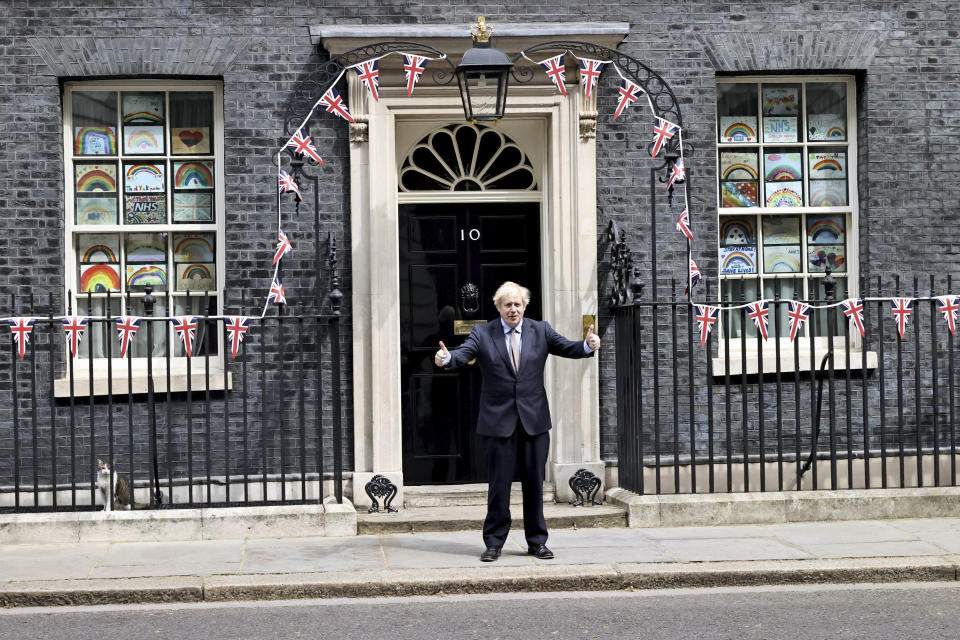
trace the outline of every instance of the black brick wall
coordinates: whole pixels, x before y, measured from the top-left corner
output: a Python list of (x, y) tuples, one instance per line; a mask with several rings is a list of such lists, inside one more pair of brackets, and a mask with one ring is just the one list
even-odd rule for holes
[[(290, 93), (325, 58), (310, 45), (307, 25), (392, 23), (470, 24), (482, 13), (493, 23), (600, 21), (630, 22), (632, 30), (619, 48), (657, 71), (669, 83), (683, 108), (684, 140), (695, 149), (689, 157), (691, 216), (699, 241), (694, 256), (707, 278), (716, 279), (715, 75), (732, 73), (851, 72), (858, 77), (861, 273), (872, 281), (898, 274), (904, 278), (957, 275), (957, 210), (960, 200), (955, 99), (960, 91), (958, 31), (952, 5), (937, 0), (912, 11), (895, 2), (801, 2), (777, 5), (776, 13), (764, 2), (517, 2), (503, 7), (442, 3), (345, 0), (333, 2), (244, 0), (213, 2), (165, 0), (153, 7), (83, 2), (42, 3), (13, 0), (0, 18), (0, 212), (0, 300), (10, 315), (26, 313), (25, 292), (32, 291), (44, 305), (51, 295), (57, 313), (63, 308), (63, 191), (60, 93), (62, 80), (124, 76), (218, 77), (224, 81), (226, 164), (226, 265), (228, 302), (239, 299), (234, 289), (268, 281), (267, 264), (275, 226), (273, 150), (283, 132), (283, 118)], [(652, 119), (647, 110), (635, 108), (613, 122), (616, 80), (609, 71), (601, 81), (598, 128), (598, 232), (613, 218), (629, 231), (650, 298), (653, 286), (648, 145)], [(310, 125), (327, 163), (320, 171), (320, 238), (314, 238), (313, 210), (308, 206), (286, 226), (298, 250), (284, 261), (285, 281), (291, 300), (309, 300), (315, 285), (313, 243), (334, 232), (339, 240), (344, 298), (344, 404), (348, 431), (344, 446), (350, 466), (350, 263), (347, 126), (342, 120), (323, 116)], [(616, 459), (615, 342), (609, 309), (600, 308), (600, 332), (605, 341), (601, 362), (601, 449), (604, 459)], [(671, 297), (671, 278), (684, 279), (686, 253), (673, 228), (674, 212), (657, 193), (657, 298)], [(0, 457), (12, 449), (9, 399), (0, 411)], [(10, 353), (0, 354), (0, 398), (10, 398)], [(604, 291), (610, 278), (601, 263), (600, 284)], [(686, 337), (680, 338), (680, 360), (685, 361)], [(1, 469), (0, 485), (9, 481), (11, 470)], [(663, 355), (668, 363), (674, 356), (671, 347)]]

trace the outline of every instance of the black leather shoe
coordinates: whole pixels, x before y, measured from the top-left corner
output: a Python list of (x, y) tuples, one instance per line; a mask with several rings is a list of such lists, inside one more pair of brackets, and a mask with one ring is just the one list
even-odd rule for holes
[(537, 545), (528, 545), (528, 555), (531, 555), (539, 559), (553, 559), (555, 554), (544, 544)]
[(501, 548), (491, 547), (487, 547), (483, 553), (481, 554), (480, 559), (483, 562), (491, 562), (495, 561), (500, 557), (501, 553)]

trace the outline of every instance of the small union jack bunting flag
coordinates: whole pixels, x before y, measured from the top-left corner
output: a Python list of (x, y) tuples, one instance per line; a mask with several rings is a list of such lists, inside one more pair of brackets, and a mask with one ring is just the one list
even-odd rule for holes
[(671, 139), (679, 131), (680, 127), (662, 118), (657, 117), (654, 131), (655, 135), (651, 152), (651, 157), (656, 158), (665, 142)]
[(688, 208), (685, 208), (680, 215), (676, 224), (677, 230), (681, 232), (691, 243), (695, 240), (690, 227), (690, 222)]
[(349, 112), (345, 103), (335, 87), (331, 87), (324, 95), (319, 102), (325, 106), (328, 113), (333, 113), (338, 116), (352, 123), (356, 122)]
[(701, 279), (702, 275), (698, 267), (692, 258), (689, 261), (689, 283), (683, 294), (687, 295), (692, 287), (696, 285)]
[(197, 317), (193, 316), (180, 316), (171, 319), (174, 329), (183, 344), (188, 357), (192, 357), (192, 347), (195, 339), (197, 327)]
[(374, 60), (361, 63), (353, 68), (358, 75), (360, 80), (369, 91), (374, 100), (378, 102), (379, 98), (378, 90), (379, 84), (379, 60)]
[(893, 298), (891, 301), (891, 308), (898, 327), (899, 336), (902, 341), (906, 327), (914, 306), (914, 299), (906, 298)]
[(709, 335), (713, 325), (717, 321), (720, 308), (706, 305), (695, 305), (697, 310), (696, 317), (698, 327), (700, 332), (701, 346), (705, 346), (706, 341)]
[(685, 178), (685, 170), (683, 157), (680, 157), (676, 162), (673, 167), (667, 183), (667, 189), (669, 190), (675, 182), (682, 182)]
[(424, 72), (427, 61), (425, 57), (407, 54), (403, 54), (404, 62), (403, 66), (407, 85), (408, 96), (411, 96), (413, 91), (421, 76)]
[(749, 316), (756, 326), (764, 341), (767, 341), (768, 337), (769, 305), (768, 300), (761, 300), (761, 301), (750, 303), (747, 306)]
[(279, 173), (279, 189), (280, 193), (289, 192), (294, 192), (302, 203), (303, 199), (298, 186), (292, 176), (288, 174), (283, 170), (281, 169)]
[(276, 246), (276, 251), (272, 263), (274, 265), (286, 254), (292, 251), (292, 246), (286, 233), (280, 228), (278, 235), (278, 242)]
[(958, 304), (958, 296), (954, 295), (938, 296), (937, 299), (939, 309), (942, 313), (950, 331), (951, 335), (955, 335), (957, 313), (960, 308)]
[(17, 317), (15, 318), (8, 318), (8, 322), (11, 328), (13, 340), (17, 347), (19, 357), (22, 361), (25, 356), (25, 350), (30, 338), (30, 337), (36, 318)]
[(604, 67), (605, 63), (598, 60), (582, 58), (580, 58), (579, 63), (581, 83), (583, 87), (585, 101), (589, 101), (593, 90)]
[(231, 346), (232, 358), (236, 358), (239, 345), (244, 341), (245, 333), (249, 330), (251, 323), (251, 318), (243, 316), (226, 316), (224, 319), (224, 325), (228, 335), (228, 340)]
[(857, 329), (862, 338), (865, 336), (865, 332), (863, 315), (864, 307), (862, 299), (849, 299), (841, 302), (841, 310), (848, 319), (851, 326)]
[(545, 60), (540, 63), (548, 76), (564, 97), (567, 95), (564, 84), (565, 82), (565, 73), (564, 54), (561, 54)]
[(788, 316), (791, 332), (790, 339), (792, 343), (796, 338), (806, 321), (810, 317), (811, 310), (809, 305), (796, 301), (790, 301)]
[(88, 318), (84, 317), (68, 316), (61, 319), (65, 330), (67, 343), (71, 350), (72, 356), (76, 357), (78, 347), (88, 322)]
[(115, 320), (117, 326), (118, 336), (121, 348), (121, 357), (126, 357), (127, 350), (141, 323), (141, 318), (130, 316), (118, 316)]
[(271, 286), (268, 298), (268, 302), (274, 302), (277, 304), (286, 304), (286, 300), (283, 287), (278, 278), (275, 278)]
[(615, 113), (614, 120), (623, 112), (624, 108), (630, 105), (637, 100), (640, 96), (644, 95), (644, 91), (636, 84), (625, 79), (622, 79), (618, 94), (618, 104)]
[(305, 155), (309, 157), (319, 164), (323, 165), (324, 163), (312, 142), (312, 138), (304, 134), (302, 127), (293, 136), (285, 148), (292, 149), (294, 153), (301, 156)]

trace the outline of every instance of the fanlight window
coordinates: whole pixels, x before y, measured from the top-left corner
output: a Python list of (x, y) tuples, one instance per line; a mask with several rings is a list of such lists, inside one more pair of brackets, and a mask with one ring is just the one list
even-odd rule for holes
[(537, 180), (530, 160), (515, 142), (495, 129), (480, 125), (461, 124), (446, 126), (431, 133), (420, 140), (403, 162), (399, 177), (399, 191), (478, 191), (501, 190), (538, 190)]

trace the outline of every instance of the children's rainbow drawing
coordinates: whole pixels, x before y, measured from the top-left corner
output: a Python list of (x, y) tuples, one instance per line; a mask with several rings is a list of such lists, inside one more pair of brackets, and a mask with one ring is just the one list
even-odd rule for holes
[(125, 93), (122, 100), (123, 112), (123, 124), (139, 123), (148, 124), (163, 124), (163, 94), (157, 93), (142, 94), (132, 93)]
[(77, 192), (86, 193), (99, 191), (108, 192), (116, 191), (116, 169), (111, 165), (79, 165), (76, 169), (76, 188)]
[(758, 180), (758, 173), (756, 168), (748, 164), (742, 163), (736, 163), (728, 166), (723, 170), (722, 180)]
[(197, 291), (208, 290), (212, 288), (214, 284), (214, 275), (213, 264), (186, 264), (182, 265), (177, 265), (177, 290), (192, 290)]
[(792, 246), (764, 246), (764, 271), (768, 273), (797, 273), (801, 271), (801, 248), (797, 245)]
[(840, 127), (836, 126), (831, 128), (827, 131), (826, 138), (845, 138), (846, 134), (845, 130)]
[(721, 225), (720, 235), (721, 241), (724, 245), (748, 245), (755, 244), (756, 238), (754, 231), (754, 223), (747, 219), (735, 218), (730, 219), (725, 219)]
[(834, 272), (846, 272), (844, 249), (844, 245), (821, 245), (808, 248), (809, 253), (810, 271), (824, 272), (826, 268), (830, 268)]
[(789, 153), (785, 154), (764, 154), (765, 172), (765, 179), (768, 181), (798, 181), (802, 179), (801, 172), (801, 155), (798, 153)]
[(722, 206), (727, 208), (738, 207), (756, 207), (758, 204), (758, 186), (756, 182), (722, 182)]
[(810, 179), (837, 179), (846, 177), (846, 153), (809, 153), (810, 175)]
[(756, 131), (746, 123), (742, 122), (734, 122), (725, 128), (722, 135), (726, 142), (750, 142), (756, 140)]
[(127, 234), (126, 241), (126, 254), (128, 262), (149, 263), (165, 261), (166, 253), (165, 239), (159, 234)]
[(213, 187), (213, 181), (212, 168), (210, 163), (202, 162), (187, 162), (183, 163), (175, 163), (175, 187), (183, 189), (204, 189)]
[(116, 131), (114, 127), (75, 127), (75, 143), (74, 154), (79, 155), (115, 155), (117, 151)]
[(164, 180), (163, 165), (151, 164), (134, 164), (127, 165), (125, 173), (125, 191), (129, 192), (152, 191), (163, 191), (164, 187)]
[(135, 154), (155, 154), (163, 152), (164, 144), (164, 131), (163, 127), (124, 127), (124, 149), (126, 153)]
[(206, 262), (212, 262), (214, 258), (213, 244), (203, 237), (189, 236), (177, 240), (175, 247), (175, 259), (179, 262), (189, 262), (193, 263)]
[(127, 267), (127, 283), (128, 287), (141, 287), (149, 284), (165, 288), (167, 283), (167, 277), (164, 265), (131, 265)]
[(756, 273), (756, 247), (721, 248), (721, 273), (726, 274), (749, 274)]
[(846, 185), (845, 181), (821, 180), (816, 181), (810, 181), (810, 205), (816, 207), (843, 206), (847, 205)]
[(109, 291), (116, 291), (120, 289), (120, 277), (116, 266), (105, 264), (96, 264), (94, 265), (85, 265), (81, 266), (80, 284), (82, 292), (92, 292), (97, 293)]
[(828, 173), (833, 172), (843, 172), (843, 167), (839, 161), (833, 158), (826, 158), (818, 161), (812, 166), (812, 171), (819, 173), (824, 171)]
[(808, 216), (807, 221), (807, 225), (808, 243), (817, 244), (835, 244), (844, 242), (845, 238), (843, 220), (842, 216)]
[(77, 224), (82, 225), (87, 224), (91, 225), (102, 224), (116, 224), (116, 208), (117, 206), (115, 198), (77, 198)]
[(802, 206), (802, 196), (794, 188), (788, 187), (783, 187), (768, 193), (766, 200), (766, 206), (771, 207), (798, 207)]
[(117, 256), (111, 247), (102, 244), (92, 246), (86, 249), (82, 256), (81, 261), (85, 263), (96, 262), (118, 262)]

